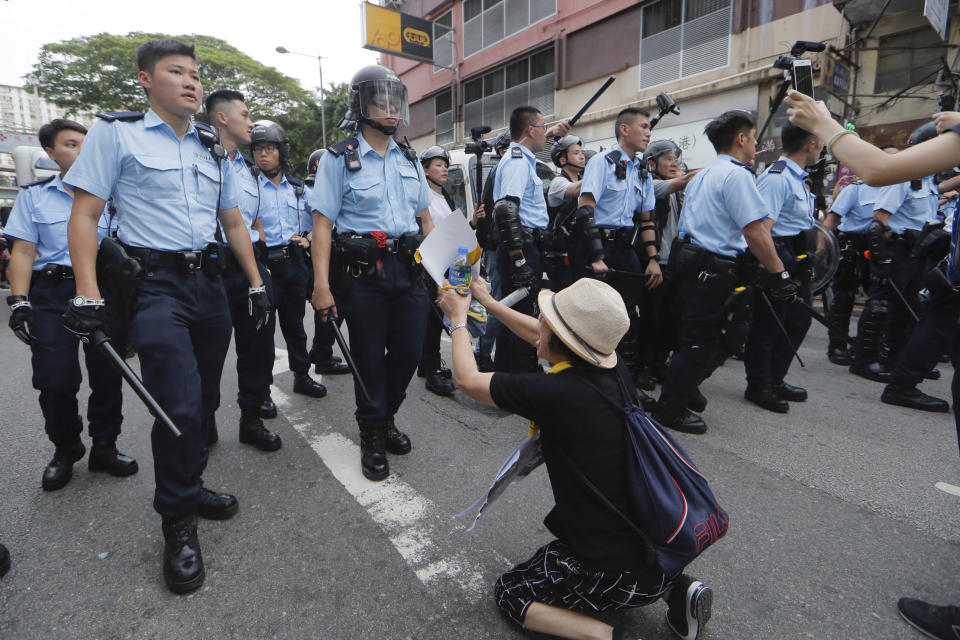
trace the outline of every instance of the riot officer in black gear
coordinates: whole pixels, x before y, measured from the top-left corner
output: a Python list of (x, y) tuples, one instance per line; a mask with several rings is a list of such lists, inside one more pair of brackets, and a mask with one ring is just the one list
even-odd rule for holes
[(578, 277), (572, 272), (575, 260), (571, 254), (576, 251), (580, 236), (575, 235), (574, 214), (578, 207), (577, 201), (582, 183), (585, 162), (581, 139), (576, 136), (568, 134), (555, 142), (550, 153), (553, 163), (562, 173), (550, 181), (547, 196), (548, 212), (553, 246), (547, 249), (544, 256), (545, 268), (553, 290), (558, 291), (570, 285)]

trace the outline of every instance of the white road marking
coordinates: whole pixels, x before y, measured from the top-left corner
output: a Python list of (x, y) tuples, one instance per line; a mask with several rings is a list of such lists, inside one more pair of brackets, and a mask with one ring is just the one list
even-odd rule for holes
[(289, 370), (289, 367), (287, 357), (287, 351), (279, 347), (275, 347), (275, 363), (273, 368), (272, 375), (276, 376)]
[(304, 437), (324, 464), (341, 484), (367, 512), (387, 536), (394, 547), (424, 585), (445, 590), (455, 586), (463, 590), (469, 600), (475, 602), (484, 597), (488, 588), (479, 566), (463, 551), (446, 555), (435, 540), (449, 537), (453, 529), (464, 529), (459, 525), (453, 525), (431, 500), (421, 495), (394, 473), (382, 482), (371, 482), (362, 475), (359, 462), (361, 450), (353, 441), (316, 419), (316, 414), (305, 410), (296, 411), (293, 407), (290, 396), (273, 385), (271, 391), (272, 398), (297, 431)]
[(960, 497), (960, 487), (950, 484), (943, 482), (937, 482), (934, 486), (938, 489), (946, 493), (956, 496)]

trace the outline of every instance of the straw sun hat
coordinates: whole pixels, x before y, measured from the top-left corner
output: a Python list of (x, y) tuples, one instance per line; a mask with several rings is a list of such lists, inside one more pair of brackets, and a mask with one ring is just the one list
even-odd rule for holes
[(545, 289), (539, 293), (538, 301), (541, 314), (555, 335), (577, 355), (592, 365), (607, 369), (614, 367), (617, 362), (616, 347), (629, 328), (629, 317), (623, 300), (619, 293), (606, 283), (591, 278), (583, 278), (557, 293)]

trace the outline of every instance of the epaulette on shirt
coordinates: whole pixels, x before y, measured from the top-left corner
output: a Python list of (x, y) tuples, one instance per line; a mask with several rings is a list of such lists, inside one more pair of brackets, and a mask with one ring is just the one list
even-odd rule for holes
[(771, 165), (768, 170), (769, 173), (780, 174), (786, 169), (787, 165), (786, 161), (782, 160), (778, 160)]
[(620, 151), (616, 149), (613, 149), (604, 156), (607, 161), (615, 167), (615, 175), (618, 180), (626, 180), (626, 161), (622, 160)]
[(511, 150), (511, 157), (514, 158), (521, 158), (523, 157), (523, 153), (522, 149), (518, 146), (517, 147), (513, 147)]
[(22, 186), (21, 188), (24, 189), (49, 183), (57, 176), (55, 175), (48, 176), (49, 177), (28, 183)]
[(97, 117), (107, 121), (134, 121), (142, 119), (145, 114), (140, 112), (106, 112), (96, 114)]
[(286, 177), (288, 182), (295, 187), (302, 187), (304, 184), (303, 180), (300, 179), (293, 176), (287, 175)]
[(204, 123), (195, 123), (195, 126), (199, 140), (211, 153), (214, 157), (215, 161), (219, 162), (227, 157), (226, 150), (221, 146), (220, 137), (216, 130), (208, 124)]
[(350, 137), (327, 147), (327, 150), (338, 157), (344, 154), (348, 150), (358, 148), (359, 142), (358, 137)]

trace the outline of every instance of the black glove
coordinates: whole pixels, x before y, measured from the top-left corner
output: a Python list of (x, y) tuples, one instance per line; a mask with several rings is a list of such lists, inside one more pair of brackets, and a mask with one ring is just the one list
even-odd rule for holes
[(67, 310), (61, 317), (61, 324), (69, 331), (80, 337), (83, 342), (88, 343), (93, 333), (100, 330), (106, 334), (108, 323), (107, 310), (101, 299), (98, 305), (85, 304), (77, 306), (74, 299), (68, 303)]
[(530, 287), (534, 284), (535, 278), (533, 271), (522, 256), (516, 258), (510, 257), (513, 262), (513, 266), (511, 270), (510, 281), (511, 285), (514, 290), (526, 287)]
[(272, 307), (266, 292), (265, 285), (258, 287), (248, 289), (248, 313), (253, 320), (255, 325), (255, 329), (259, 331), (265, 326), (272, 310)]
[(783, 271), (776, 274), (770, 274), (770, 280), (765, 288), (772, 301), (778, 303), (792, 303), (796, 298), (799, 291), (799, 287), (797, 283), (791, 279), (788, 272)]
[(33, 344), (33, 337), (30, 331), (29, 325), (32, 321), (32, 308), (27, 296), (12, 295), (7, 297), (7, 302), (11, 310), (11, 316), (9, 321), (9, 325), (18, 339), (28, 345)]

